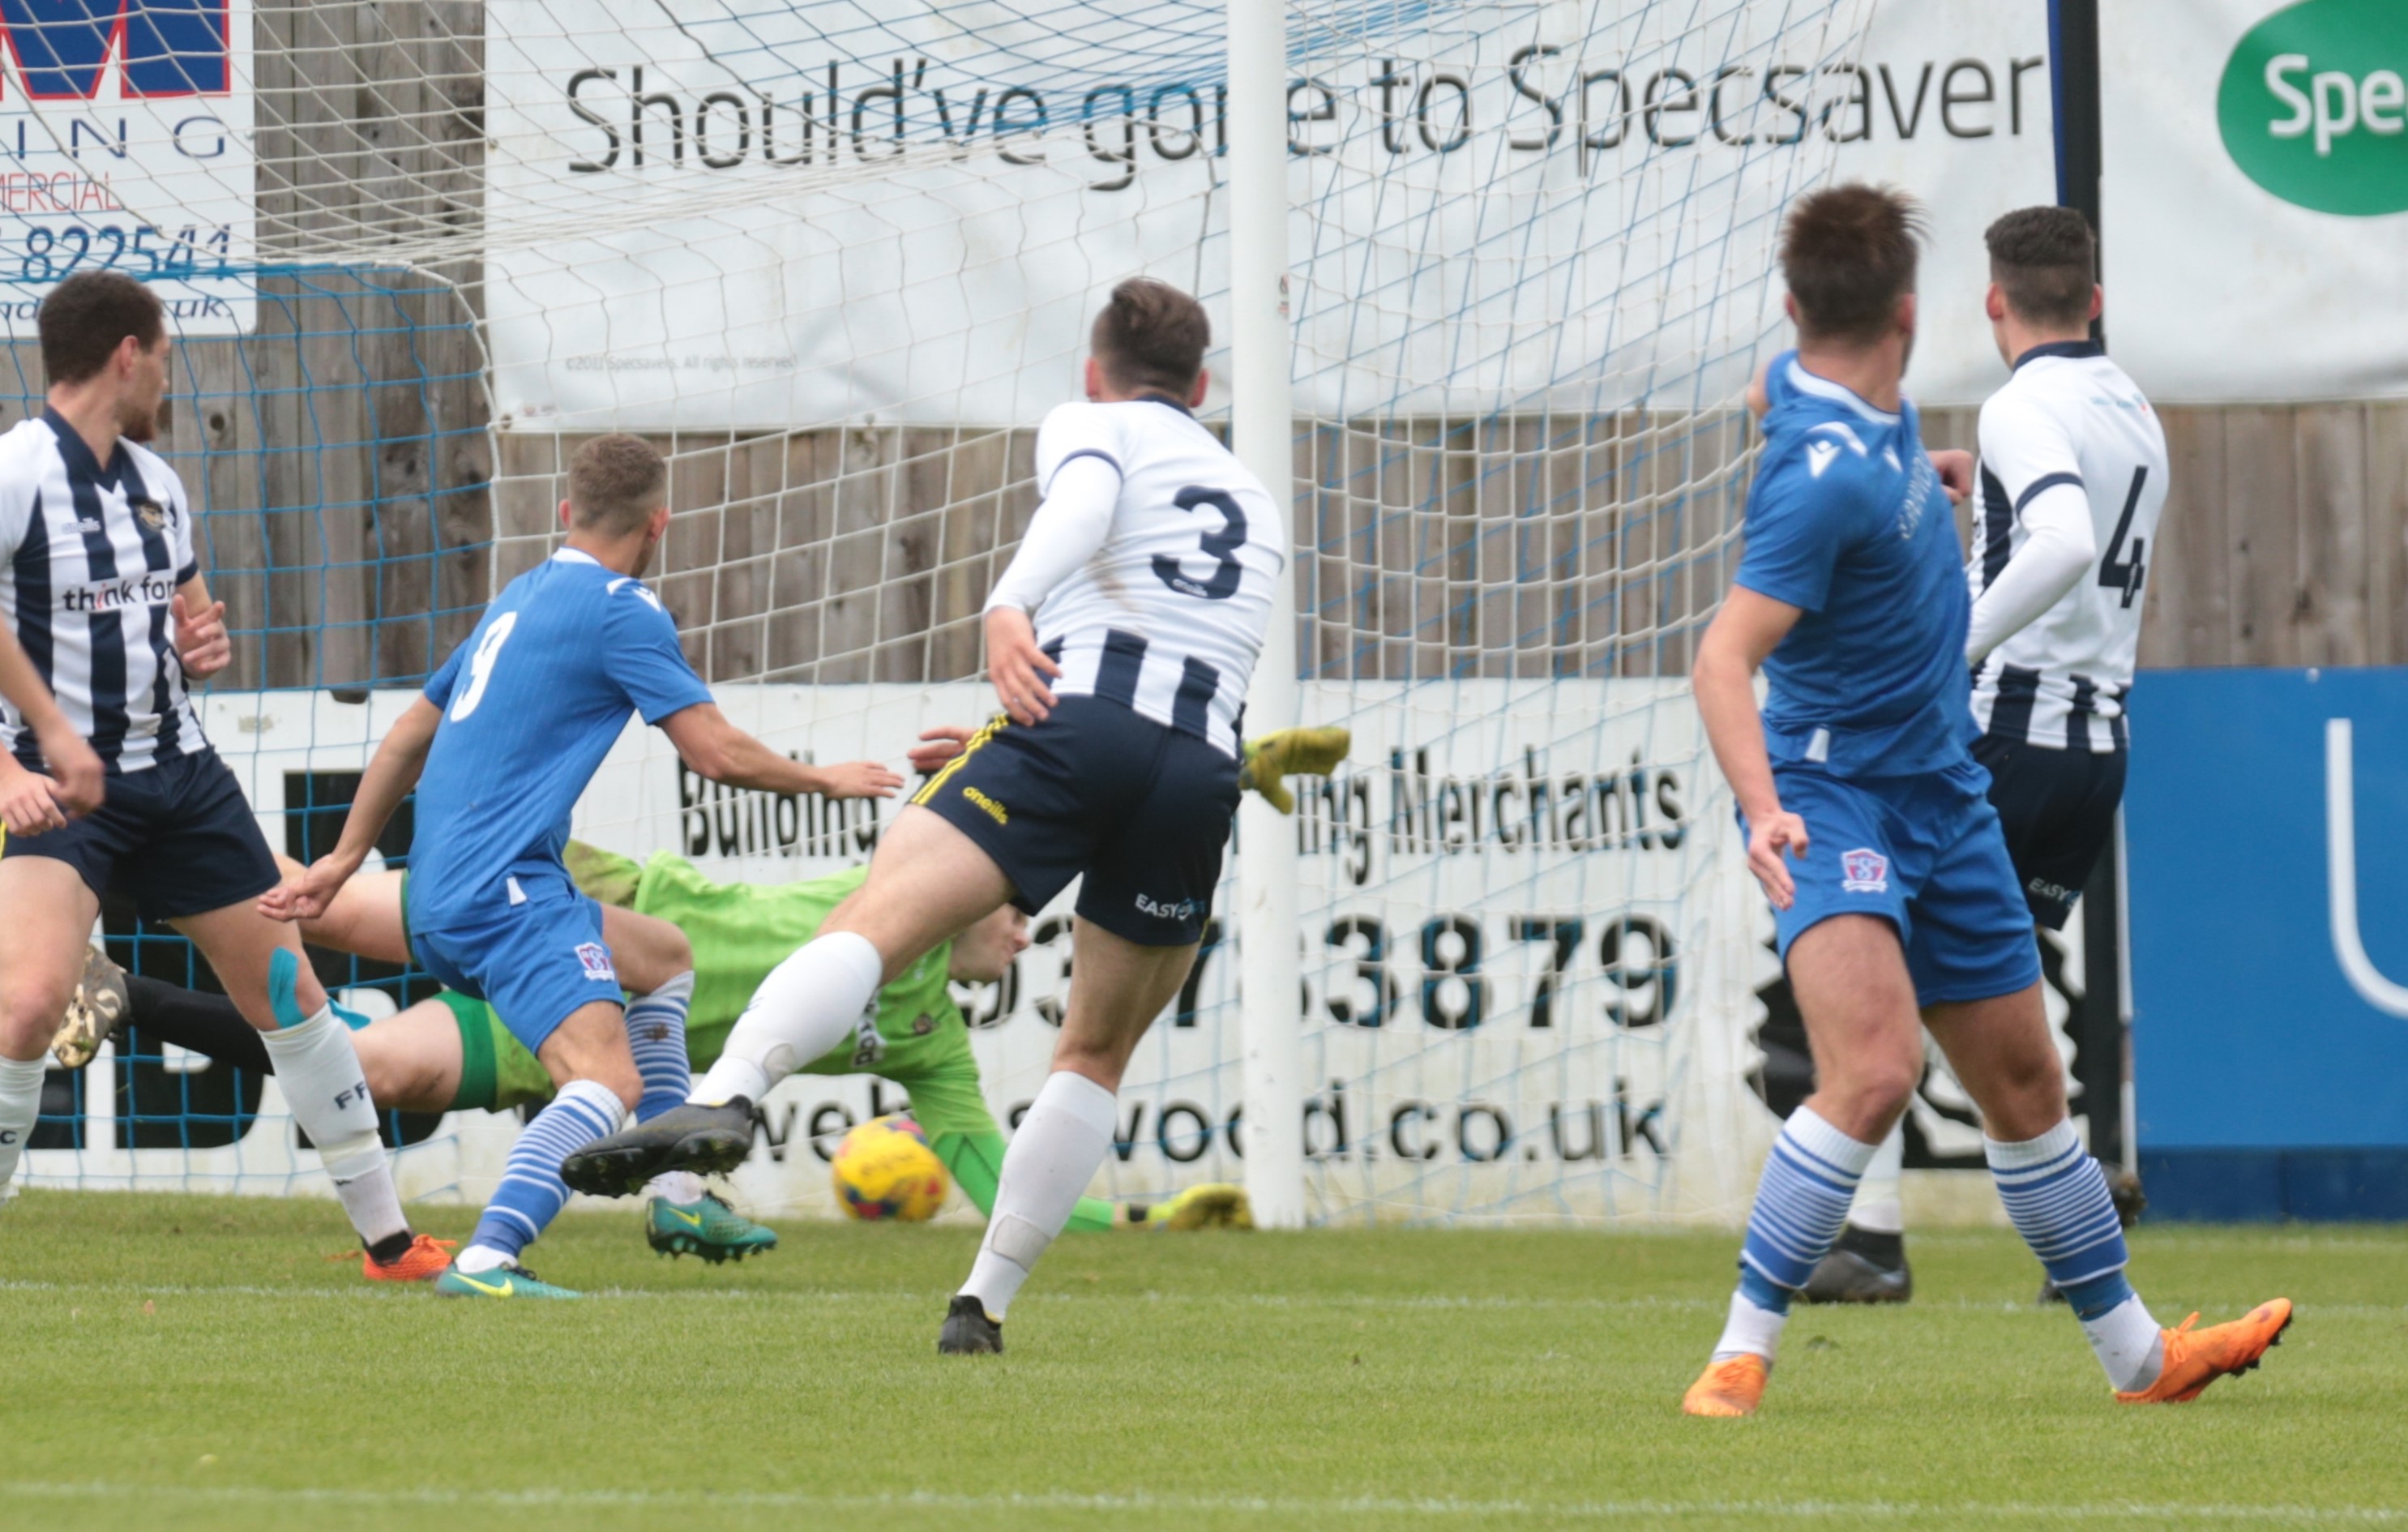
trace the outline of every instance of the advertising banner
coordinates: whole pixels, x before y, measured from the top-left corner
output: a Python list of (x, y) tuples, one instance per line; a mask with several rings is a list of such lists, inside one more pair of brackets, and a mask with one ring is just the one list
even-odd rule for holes
[(2408, 9), (2392, 0), (2135, 0), (2100, 7), (2104, 247), (2109, 336), (2119, 359), (2159, 403), (2364, 398), (2408, 394)]
[[(1347, 768), (1297, 784), (1306, 1060), (1312, 1074), (1305, 1124), (1315, 1211), (1328, 1217), (1726, 1218), (1737, 1215), (1775, 1122), (1749, 1090), (1749, 1029), (1772, 960), (1757, 947), (1760, 899), (1737, 901), (1735, 832), (1686, 696), (1670, 681), (1598, 680), (1306, 689), (1307, 720), (1348, 723), (1355, 740)], [(654, 730), (631, 726), (579, 805), (577, 837), (636, 858), (667, 852), (725, 881), (781, 884), (861, 864), (899, 806), (731, 791), (695, 776)], [(271, 1095), (219, 1100), (226, 1072), (187, 1056), (167, 1072), (88, 1070), (80, 1150), (36, 1150), (32, 1169), (49, 1184), (141, 1184), (249, 1191), (318, 1188)], [(1236, 959), (1226, 885), (1196, 973), (1140, 1050), (1121, 1095), (1122, 1130), (1100, 1187), (1138, 1196), (1244, 1174)], [(317, 804), (316, 840), (332, 836), (376, 741), (415, 694), (377, 692), (359, 701), (307, 692), (210, 695), (203, 720), (280, 849), (303, 852), (297, 811)], [(937, 686), (722, 687), (718, 698), (736, 723), (819, 760), (894, 756), (925, 727), (983, 722), (994, 698), (982, 683)], [(999, 984), (957, 988), (991, 1111), (1009, 1125), (1046, 1077), (1067, 996), (1076, 884), (1033, 919), (1032, 944)], [(754, 1208), (828, 1208), (826, 1157), (844, 1126), (904, 1104), (902, 1090), (864, 1075), (795, 1077), (766, 1102), (767, 1133), (735, 1181)], [(518, 1120), (466, 1112), (424, 1124), (398, 1162), (407, 1191), (481, 1198), (498, 1177)], [(125, 1079), (143, 1100), (179, 1100), (207, 1121), (108, 1126), (136, 1103), (115, 1096)], [(354, 992), (364, 1009), (390, 1011), (385, 994)]]
[(165, 305), (170, 333), (189, 336), (238, 335), (252, 328), (253, 169), (252, 25), (250, 0), (153, 6), (142, 0), (73, 0), (42, 7), (8, 7), (0, 16), (6, 63), (0, 68), (0, 292), (12, 338), (31, 338), (38, 304), (58, 280), (78, 270), (116, 269), (146, 281)]
[(2408, 900), (2392, 873), (2408, 856), (2408, 668), (2357, 669), (2161, 671), (2144, 678), (2126, 801), (2138, 1130), (2153, 1203), (2202, 1216), (2408, 1216)]
[[(1032, 423), (1074, 388), (1087, 318), (1114, 280), (1151, 272), (1216, 298), (1225, 285), (1220, 33), (1172, 8), (1078, 9), (1062, 33), (996, 6), (969, 13), (886, 0), (635, 14), (599, 0), (494, 0), (488, 6), (489, 265), (497, 408), (507, 428), (781, 428), (861, 418), (931, 423)], [(1839, 176), (1899, 183), (1924, 195), (1931, 217), (1927, 312), (1911, 384), (1926, 403), (1977, 401), (2003, 376), (1979, 307), (1986, 272), (1979, 232), (2000, 211), (2055, 197), (2044, 7), (1928, 3), (1879, 7), (1860, 48), (1807, 21), (1816, 7), (1750, 7), (1709, 25), (1641, 7), (1348, 14), (1372, 34), (1325, 58), (1301, 21), (1291, 95), (1292, 306), (1298, 319), (1297, 408), (1323, 416), (1695, 404), (1733, 396), (1745, 379), (1717, 371), (1781, 319), (1765, 210), (1835, 157)]]

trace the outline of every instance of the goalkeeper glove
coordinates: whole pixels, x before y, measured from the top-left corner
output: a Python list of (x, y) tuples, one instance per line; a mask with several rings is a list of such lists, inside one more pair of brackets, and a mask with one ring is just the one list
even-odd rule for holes
[(1242, 1186), (1227, 1183), (1205, 1183), (1186, 1189), (1166, 1202), (1147, 1209), (1146, 1226), (1175, 1232), (1184, 1232), (1211, 1228), (1250, 1229), (1254, 1228), (1249, 1197)]
[(1351, 742), (1351, 731), (1341, 726), (1287, 728), (1244, 743), (1240, 787), (1257, 792), (1282, 814), (1293, 814), (1295, 802), (1283, 779), (1291, 774), (1326, 776), (1345, 760)]

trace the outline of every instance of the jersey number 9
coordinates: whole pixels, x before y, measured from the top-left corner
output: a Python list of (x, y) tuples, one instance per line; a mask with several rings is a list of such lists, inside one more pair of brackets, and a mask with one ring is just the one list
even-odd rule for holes
[(515, 610), (500, 614), (484, 633), (469, 659), (470, 680), (455, 699), (448, 714), (451, 721), (459, 722), (469, 716), (480, 703), (502, 648), (513, 631), (519, 615)]
[(1200, 582), (1182, 573), (1179, 559), (1157, 553), (1151, 562), (1154, 573), (1174, 592), (1209, 600), (1226, 600), (1238, 593), (1243, 569), (1233, 555), (1247, 540), (1247, 520), (1234, 497), (1221, 490), (1193, 486), (1180, 490), (1173, 502), (1181, 510), (1193, 510), (1201, 506), (1220, 511), (1226, 523), (1218, 531), (1206, 531), (1200, 537), (1200, 550), (1219, 561), (1208, 578)]

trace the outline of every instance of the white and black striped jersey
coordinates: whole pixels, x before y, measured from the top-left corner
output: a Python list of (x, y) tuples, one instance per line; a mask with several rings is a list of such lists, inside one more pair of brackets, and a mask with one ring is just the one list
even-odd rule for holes
[(1051, 689), (1058, 695), (1093, 694), (1239, 754), (1239, 718), (1271, 614), (1273, 592), (1287, 565), (1287, 514), (1253, 474), (1182, 407), (1166, 398), (1064, 405), (1048, 413), (1035, 450), (1038, 480), (1047, 496), (1018, 555), (989, 603), (1031, 607), (1039, 644), (1063, 668)]
[(2168, 490), (2168, 456), (2161, 422), (2137, 386), (2094, 342), (2042, 344), (2017, 360), (2012, 379), (1982, 407), (1979, 424), (1979, 490), (1968, 578), (1974, 600), (1977, 640), (1983, 627), (1983, 600), (2031, 542), (2035, 525), (2051, 517), (2090, 553), (2070, 588), (2025, 625), (2000, 638), (1977, 666), (1971, 702), (1976, 721), (1989, 737), (2049, 748), (2112, 752), (2127, 747), (2126, 706), (2132, 682), (2147, 575), (2157, 548), (2157, 525)]
[[(67, 422), (47, 409), (0, 437), (0, 611), (71, 723), (90, 742), (111, 774), (128, 773), (208, 748), (188, 697), (173, 635), (172, 600), (179, 586), (197, 574), (189, 506), (183, 487), (164, 460), (145, 447), (122, 439), (105, 467)], [(37, 754), (32, 736), (13, 706), (0, 722), (7, 748), (29, 764)]]

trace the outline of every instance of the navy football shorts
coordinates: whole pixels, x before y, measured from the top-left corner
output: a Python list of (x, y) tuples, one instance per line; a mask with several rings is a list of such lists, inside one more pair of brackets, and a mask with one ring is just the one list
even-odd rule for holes
[(1083, 872), (1077, 915), (1131, 942), (1150, 946), (1183, 946), (1201, 940), (1240, 796), (1239, 762), (1200, 737), (1174, 730), (1115, 702), (1081, 695), (1061, 697), (1045, 721), (1024, 726), (1000, 714), (912, 796), (911, 803), (932, 809), (975, 841), (1014, 885), (1016, 906), (1032, 915)]
[(2034, 926), (1995, 810), (1985, 795), (1989, 776), (1981, 766), (1968, 760), (1944, 771), (1916, 777), (1844, 780), (1801, 765), (1777, 766), (1774, 774), (1782, 807), (1804, 820), (1810, 841), (1808, 855), (1786, 863), (1797, 891), (1792, 909), (1775, 911), (1779, 948), (1784, 959), (1798, 936), (1833, 915), (1862, 913), (1886, 918), (1899, 931), (1919, 1005), (1985, 999), (2016, 993), (2041, 977)]
[(97, 897), (113, 888), (130, 895), (146, 923), (199, 915), (254, 899), (280, 881), (281, 874), (234, 772), (213, 751), (207, 750), (107, 779), (105, 801), (97, 810), (66, 825), (32, 838), (7, 837), (0, 856), (50, 858), (70, 864)]
[(603, 935), (601, 905), (573, 889), (565, 876), (538, 884), (520, 904), (499, 904), (485, 917), (432, 930), (418, 930), (405, 918), (412, 952), (420, 966), (448, 987), (489, 1003), (506, 1029), (531, 1052), (538, 1052), (554, 1030), (580, 1007), (596, 1002), (624, 1005), (623, 990)]
[(2111, 839), (2127, 774), (2128, 753), (2051, 749), (1984, 736), (1973, 747), (1974, 755), (1994, 779), (1987, 796), (2000, 815), (2009, 853), (2036, 923), (2051, 930), (2062, 930), (2074, 904)]

